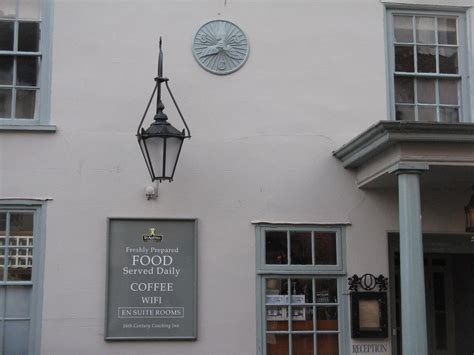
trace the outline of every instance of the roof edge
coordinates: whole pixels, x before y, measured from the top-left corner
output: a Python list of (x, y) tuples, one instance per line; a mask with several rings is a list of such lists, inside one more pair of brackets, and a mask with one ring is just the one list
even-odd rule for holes
[(448, 123), (426, 122), (391, 121), (380, 121), (367, 129), (333, 152), (333, 155), (340, 160), (345, 168), (356, 168), (377, 154), (385, 150), (395, 144), (403, 142), (430, 142), (451, 143), (470, 142), (474, 143), (474, 123)]

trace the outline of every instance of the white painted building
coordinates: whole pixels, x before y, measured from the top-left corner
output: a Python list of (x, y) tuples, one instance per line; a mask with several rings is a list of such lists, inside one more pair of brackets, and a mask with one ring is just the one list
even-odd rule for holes
[[(3, 278), (0, 284), (0, 346), (3, 354), (111, 354), (210, 355), (287, 354), (300, 355), (401, 354), (401, 326), (408, 335), (403, 336), (404, 355), (471, 355), (474, 351), (474, 244), (466, 230), (464, 207), (470, 200), (474, 174), (473, 0), (330, 0), (280, 1), (203, 0), (188, 1), (148, 0), (1, 0), (0, 7), (0, 259)], [(189, 341), (104, 341), (108, 217), (136, 218), (197, 218), (197, 339)], [(135, 134), (154, 84), (159, 37), (163, 36), (164, 70), (193, 136), (184, 142), (173, 182), (160, 183), (157, 199), (146, 200), (145, 187), (152, 185)], [(228, 75), (214, 75), (197, 64), (192, 52), (193, 37), (201, 26), (212, 20), (228, 20), (244, 30), (250, 46), (249, 58), (240, 69)], [(354, 315), (347, 278), (368, 273), (388, 277), (387, 336), (355, 338), (351, 326)], [(174, 127), (183, 127), (169, 97), (164, 94), (165, 111)], [(382, 325), (369, 316), (368, 332)], [(405, 325), (395, 315), (401, 307)], [(402, 287), (395, 286), (400, 274)]]

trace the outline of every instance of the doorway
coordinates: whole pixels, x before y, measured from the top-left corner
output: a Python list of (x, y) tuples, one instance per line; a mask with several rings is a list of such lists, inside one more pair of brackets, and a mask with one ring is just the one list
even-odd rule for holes
[[(425, 290), (426, 294), (428, 345), (430, 355), (474, 355), (474, 305), (472, 301), (474, 297), (474, 241), (471, 242), (471, 236), (456, 236), (424, 235)], [(391, 299), (392, 353), (396, 355), (402, 355), (401, 346), (400, 288), (399, 267), (398, 234), (390, 234), (389, 238), (390, 252), (390, 281)]]

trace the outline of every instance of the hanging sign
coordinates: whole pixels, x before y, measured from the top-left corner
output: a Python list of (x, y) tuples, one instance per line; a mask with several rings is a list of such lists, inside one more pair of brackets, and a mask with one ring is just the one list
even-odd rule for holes
[(197, 288), (196, 273), (196, 219), (109, 219), (107, 271), (107, 286), (105, 340), (116, 340), (141, 339), (145, 340), (176, 339), (196, 339), (196, 292)]

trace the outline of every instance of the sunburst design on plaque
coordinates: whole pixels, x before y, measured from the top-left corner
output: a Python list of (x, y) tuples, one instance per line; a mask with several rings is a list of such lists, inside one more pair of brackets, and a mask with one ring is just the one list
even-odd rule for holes
[(225, 20), (213, 20), (200, 27), (194, 38), (192, 50), (195, 58), (200, 65), (209, 72), (222, 75), (231, 73), (241, 68), (247, 59), (249, 52), (249, 46), (247, 38), (243, 31), (237, 25)]

